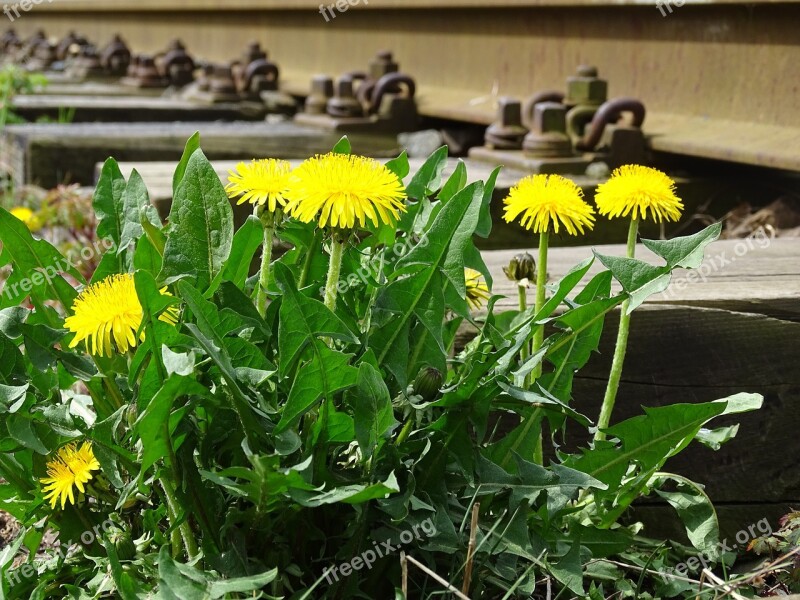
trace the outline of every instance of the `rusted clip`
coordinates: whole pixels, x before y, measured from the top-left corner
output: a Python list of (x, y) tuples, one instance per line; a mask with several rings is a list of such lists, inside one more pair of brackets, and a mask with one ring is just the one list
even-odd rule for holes
[(374, 85), (370, 98), (368, 109), (368, 114), (375, 114), (379, 112), (383, 103), (385, 97), (390, 94), (397, 95), (407, 99), (412, 102), (415, 96), (416, 88), (415, 82), (410, 76), (400, 73), (394, 72), (390, 72), (380, 78)]
[(635, 128), (641, 128), (646, 112), (643, 103), (633, 98), (618, 98), (606, 102), (599, 107), (581, 139), (577, 140), (575, 145), (578, 150), (587, 151), (593, 150), (601, 140), (607, 125), (616, 123), (624, 113), (629, 113), (631, 117), (630, 125)]
[(525, 101), (522, 112), (523, 118), (523, 122), (527, 125), (533, 124), (534, 119), (534, 114), (536, 105), (545, 102), (563, 103), (565, 95), (563, 92), (552, 90), (547, 90), (536, 93)]
[(253, 61), (248, 64), (245, 69), (239, 86), (240, 92), (248, 96), (255, 97), (259, 97), (261, 91), (277, 91), (279, 78), (279, 70), (276, 64), (264, 58), (260, 58)]

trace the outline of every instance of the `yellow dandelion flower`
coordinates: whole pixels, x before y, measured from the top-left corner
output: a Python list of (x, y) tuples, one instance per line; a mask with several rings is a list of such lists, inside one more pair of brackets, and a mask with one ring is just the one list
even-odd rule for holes
[[(68, 330), (76, 334), (69, 346), (73, 348), (86, 339), (88, 351), (93, 355), (112, 356), (112, 338), (118, 352), (123, 353), (137, 345), (136, 333), (141, 325), (143, 310), (136, 292), (133, 274), (123, 274), (110, 276), (84, 289), (75, 300), (72, 307), (73, 314), (64, 321)], [(178, 323), (178, 308), (170, 306), (160, 315), (159, 319), (170, 324)], [(165, 295), (170, 295), (164, 287), (160, 292)], [(143, 332), (139, 340), (145, 339)]]
[(15, 207), (11, 209), (10, 213), (24, 223), (31, 232), (34, 232), (40, 229), (42, 225), (41, 221), (37, 214), (29, 208), (25, 207)]
[(65, 507), (67, 500), (74, 506), (75, 502), (74, 487), (83, 494), (85, 490), (85, 484), (93, 478), (93, 471), (100, 470), (100, 465), (95, 456), (90, 442), (84, 442), (79, 449), (73, 442), (58, 450), (55, 457), (48, 462), (46, 467), (48, 476), (39, 480), (43, 485), (44, 499), (50, 501), (51, 508), (55, 508), (60, 499), (62, 511)]
[(287, 197), (287, 209), (292, 216), (305, 223), (318, 220), (320, 227), (329, 226), (344, 229), (353, 229), (357, 222), (363, 228), (368, 218), (375, 226), (394, 223), (406, 209), (403, 201), (407, 197), (402, 183), (388, 168), (371, 158), (330, 153), (305, 160), (294, 172)]
[(239, 197), (237, 204), (248, 202), (259, 205), (266, 205), (271, 213), (286, 205), (285, 195), (289, 182), (292, 167), (288, 161), (275, 159), (252, 160), (249, 164), (242, 162), (237, 165), (236, 170), (229, 170), (229, 182), (225, 189), (230, 199)]
[(523, 227), (536, 233), (559, 233), (561, 226), (571, 235), (583, 234), (585, 228), (591, 230), (594, 224), (594, 209), (582, 199), (584, 193), (574, 182), (559, 175), (531, 175), (520, 180), (511, 190), (504, 202), (505, 206), (504, 219), (510, 223), (521, 215), (520, 223)]
[(480, 309), (484, 303), (490, 299), (491, 295), (487, 285), (482, 275), (479, 271), (469, 268), (465, 268), (466, 290), (466, 300), (471, 309), (476, 310)]
[(632, 219), (645, 220), (648, 216), (648, 208), (655, 222), (679, 220), (684, 206), (675, 193), (675, 182), (664, 173), (656, 169), (638, 165), (624, 165), (614, 170), (609, 180), (599, 185), (595, 195), (595, 202), (601, 215), (606, 215), (610, 218), (631, 216)]

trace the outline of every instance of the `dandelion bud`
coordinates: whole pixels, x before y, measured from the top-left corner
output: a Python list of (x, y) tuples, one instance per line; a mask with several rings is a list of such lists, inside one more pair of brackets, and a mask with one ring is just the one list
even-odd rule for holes
[(509, 280), (518, 282), (527, 279), (533, 281), (536, 276), (536, 263), (534, 257), (527, 252), (518, 254), (511, 260), (508, 266), (503, 269)]
[(425, 402), (432, 401), (438, 394), (443, 382), (443, 377), (440, 371), (431, 367), (426, 367), (420, 371), (415, 380), (413, 387), (413, 393), (422, 397)]
[(109, 541), (113, 544), (120, 560), (125, 560), (125, 561), (134, 559), (136, 555), (136, 547), (134, 544), (130, 533), (116, 527), (112, 527), (107, 533)]

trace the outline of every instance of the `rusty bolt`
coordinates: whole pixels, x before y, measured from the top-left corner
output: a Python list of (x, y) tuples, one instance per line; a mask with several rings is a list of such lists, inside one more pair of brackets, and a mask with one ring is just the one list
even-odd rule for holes
[(517, 150), (522, 148), (523, 139), (527, 133), (527, 129), (522, 125), (521, 116), (521, 101), (508, 97), (501, 97), (499, 101), (497, 120), (488, 127), (485, 136), (485, 143), (487, 147), (500, 150)]
[(570, 156), (572, 152), (571, 142), (566, 132), (566, 107), (562, 104), (555, 102), (540, 102), (534, 106), (533, 126), (531, 131), (525, 138), (523, 142), (523, 149), (527, 155), (534, 157), (557, 157)]
[(598, 71), (596, 67), (584, 65), (580, 65), (576, 71), (576, 75), (567, 78), (567, 95), (564, 103), (572, 106), (583, 105), (598, 106), (607, 100), (608, 86), (607, 81), (598, 77)]
[(338, 118), (359, 117), (363, 116), (363, 108), (361, 104), (355, 97), (353, 87), (353, 80), (347, 77), (341, 77), (336, 83), (335, 96), (327, 101), (327, 112), (330, 116)]
[(310, 95), (307, 97), (305, 105), (305, 112), (309, 114), (324, 114), (328, 100), (334, 96), (334, 87), (332, 77), (325, 75), (315, 75), (312, 80)]
[(385, 50), (377, 53), (374, 59), (369, 63), (369, 79), (376, 81), (386, 74), (398, 71), (399, 67), (398, 63), (393, 60), (393, 55), (391, 51)]

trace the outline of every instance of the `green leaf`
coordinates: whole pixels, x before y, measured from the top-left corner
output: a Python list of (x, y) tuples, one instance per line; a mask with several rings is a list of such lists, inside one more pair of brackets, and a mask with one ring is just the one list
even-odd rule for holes
[(379, 443), (391, 430), (397, 423), (394, 417), (390, 393), (379, 371), (368, 363), (362, 362), (359, 369), (356, 387), (352, 388), (346, 393), (345, 398), (353, 409), (356, 439), (365, 458), (372, 456), (374, 450)]
[(361, 485), (352, 485), (337, 487), (320, 494), (315, 494), (301, 490), (294, 490), (290, 492), (293, 499), (303, 506), (312, 508), (330, 504), (344, 503), (353, 505), (362, 504), (371, 500), (382, 499), (392, 494), (401, 491), (393, 471), (385, 481), (367, 486)]
[(352, 357), (329, 349), (325, 343), (320, 340), (312, 339), (309, 346), (310, 362), (299, 367), (274, 434), (279, 434), (292, 425), (321, 399), (332, 398), (335, 393), (357, 384), (358, 370), (349, 365)]
[(161, 271), (163, 263), (161, 255), (153, 245), (149, 237), (140, 237), (137, 243), (134, 255), (134, 269), (146, 271), (155, 277)]
[(123, 569), (117, 553), (116, 548), (112, 542), (105, 538), (101, 541), (108, 555), (111, 574), (116, 586), (116, 590), (119, 594), (122, 600), (143, 600), (144, 596), (138, 592), (141, 591), (133, 578), (129, 572)]
[(384, 364), (389, 359), (387, 366), (401, 383), (404, 379), (408, 354), (408, 334), (413, 316), (430, 326), (432, 320), (427, 311), (438, 310), (436, 300), (441, 293), (442, 285), (440, 271), (445, 272), (457, 289), (464, 289), (464, 250), (476, 228), (483, 188), (479, 181), (468, 186), (458, 193), (441, 209), (428, 232), (425, 244), (418, 244), (397, 263), (394, 278), (404, 273), (418, 271), (414, 276), (395, 280), (380, 291), (376, 304), (374, 318), (380, 325), (371, 333), (371, 343), (378, 355), (378, 364)]
[(583, 455), (568, 460), (565, 464), (589, 474), (613, 488), (619, 486), (631, 463), (637, 464), (644, 472), (661, 467), (669, 457), (673, 456), (685, 448), (697, 434), (702, 426), (714, 417), (754, 410), (761, 406), (763, 398), (756, 394), (738, 394), (728, 398), (700, 404), (681, 404), (652, 408), (644, 408), (645, 414), (624, 421), (606, 430), (608, 436), (619, 438), (619, 444), (612, 443), (602, 444), (591, 450), (584, 450)]
[(20, 325), (25, 322), (30, 312), (27, 308), (20, 306), (14, 306), (0, 310), (0, 333), (11, 339), (15, 339), (22, 336)]
[(406, 190), (409, 198), (415, 199), (419, 200), (435, 194), (441, 187), (442, 174), (447, 162), (448, 152), (447, 146), (442, 146), (433, 153), (423, 164), (418, 171), (413, 177)]
[(712, 430), (701, 428), (696, 437), (697, 441), (715, 451), (719, 450), (722, 445), (735, 438), (738, 433), (739, 427), (739, 423), (731, 426), (717, 428)]
[(556, 563), (550, 563), (550, 570), (555, 578), (569, 589), (572, 593), (582, 597), (586, 594), (583, 585), (583, 571), (582, 562), (580, 554), (580, 543), (574, 543), (569, 552)]
[[(98, 221), (97, 238), (109, 238), (113, 240), (115, 245), (119, 246), (122, 235), (124, 223), (124, 213), (123, 196), (126, 186), (126, 182), (115, 160), (110, 157), (104, 164), (93, 197), (93, 205)], [(119, 268), (116, 272), (124, 272), (124, 264), (121, 257), (117, 259)]]
[[(582, 425), (587, 426), (591, 423), (588, 417), (576, 411), (560, 400), (543, 389), (538, 384), (534, 384), (537, 390), (527, 390), (500, 382), (499, 385), (510, 398), (524, 402), (528, 406), (532, 406), (546, 411), (550, 411), (568, 416), (572, 418)], [(502, 396), (497, 400), (502, 403)], [(506, 438), (514, 437), (509, 434)]]
[(403, 150), (401, 154), (396, 158), (388, 161), (385, 165), (388, 169), (398, 177), (401, 181), (407, 177), (410, 171), (410, 168), (408, 158), (407, 151)]
[(8, 412), (15, 412), (20, 409), (25, 397), (30, 384), (27, 383), (21, 386), (10, 386), (0, 384), (0, 414)]
[(189, 160), (196, 150), (200, 149), (200, 136), (199, 131), (193, 134), (187, 141), (181, 158), (177, 166), (173, 176), (173, 198), (177, 192), (177, 190), (184, 177)]
[[(13, 274), (28, 284), (23, 286), (23, 298), (28, 292), (39, 301), (58, 300), (69, 312), (76, 293), (59, 273), (64, 272), (68, 273), (81, 283), (85, 281), (82, 275), (47, 241), (34, 238), (26, 226), (18, 219), (0, 207), (0, 238), (3, 243), (2, 256), (13, 262)], [(9, 294), (7, 288), (13, 286), (13, 280), (9, 279), (5, 285), (2, 305), (7, 306)]]
[(254, 256), (263, 243), (263, 226), (257, 217), (250, 215), (234, 236), (230, 255), (221, 274), (221, 279), (233, 282), (238, 288), (243, 289), (250, 270), (251, 264)]
[(694, 235), (679, 237), (668, 240), (655, 240), (641, 239), (642, 244), (650, 250), (667, 261), (667, 268), (672, 269), (678, 267), (694, 269), (699, 267), (703, 263), (705, 249), (710, 243), (718, 239), (722, 229), (722, 223), (718, 222), (711, 225)]
[[(145, 404), (146, 408), (138, 418), (134, 426), (140, 437), (142, 443), (141, 474), (145, 472), (160, 459), (169, 457), (168, 449), (176, 423), (170, 423), (170, 417), (173, 406), (177, 398), (191, 395), (210, 396), (209, 389), (197, 382), (195, 378), (173, 375), (166, 380), (161, 388), (152, 398), (146, 400)], [(169, 428), (165, 426), (166, 422), (170, 424)]]
[(438, 200), (442, 203), (448, 202), (452, 197), (466, 186), (467, 182), (467, 174), (466, 167), (462, 159), (458, 159), (456, 167), (442, 188), (438, 195)]
[(347, 155), (351, 154), (351, 145), (347, 136), (345, 135), (340, 139), (332, 149), (332, 153), (337, 154), (342, 154)]
[(515, 455), (517, 472), (513, 475), (480, 454), (477, 467), (478, 479), (476, 492), (478, 496), (497, 493), (504, 490), (510, 492), (509, 504), (513, 511), (525, 500), (533, 506), (544, 492), (547, 497), (547, 501), (551, 514), (563, 508), (569, 500), (575, 498), (581, 490), (590, 488), (605, 489), (605, 484), (582, 472), (559, 465), (555, 465), (550, 469), (522, 459), (519, 455)]
[(657, 267), (636, 259), (603, 255), (593, 251), (595, 255), (612, 273), (614, 277), (622, 286), (625, 292), (629, 294), (630, 302), (627, 312), (628, 314), (644, 302), (649, 296), (660, 293), (667, 289), (671, 278), (671, 271), (667, 266)]
[(156, 208), (151, 204), (147, 189), (139, 173), (134, 168), (122, 195), (123, 213), (123, 227), (117, 251), (118, 255), (126, 251), (130, 245), (144, 235), (143, 221), (147, 221), (156, 226), (161, 225)]
[(233, 218), (232, 209), (222, 184), (214, 169), (200, 149), (189, 158), (184, 176), (175, 194), (169, 217), (170, 225), (164, 252), (164, 264), (161, 276), (168, 284), (186, 276), (201, 291), (207, 289), (210, 283), (222, 269), (230, 254), (233, 235)]
[[(539, 382), (550, 393), (565, 402), (570, 402), (574, 375), (585, 366), (592, 354), (598, 348), (604, 325), (604, 318), (578, 324), (579, 333), (572, 335), (568, 343), (548, 354), (547, 359), (552, 363), (554, 371), (543, 374)], [(599, 299), (607, 298), (610, 294), (612, 277), (610, 271), (603, 271), (594, 277), (575, 299), (576, 303), (583, 305)], [(585, 328), (580, 327), (585, 324)]]
[(256, 436), (257, 426), (253, 418), (249, 398), (243, 391), (222, 336), (225, 335), (218, 330), (223, 329), (215, 306), (203, 298), (201, 293), (183, 280), (177, 283), (178, 292), (196, 318), (196, 323), (186, 323), (185, 327), (220, 370), (233, 397), (246, 436), (251, 440)]
[[(716, 511), (710, 499), (699, 485), (682, 476), (666, 473), (657, 473), (648, 483), (658, 495), (668, 502), (677, 512), (686, 529), (687, 535), (694, 548), (705, 554), (707, 558), (714, 560), (718, 559), (720, 546), (719, 535), (719, 525)], [(675, 491), (666, 491), (662, 489), (669, 480), (673, 481), (677, 486)]]
[(33, 422), (30, 415), (16, 413), (8, 416), (6, 420), (9, 435), (16, 441), (24, 447), (29, 449), (41, 455), (46, 455), (49, 451), (33, 427)]
[(302, 351), (317, 338), (324, 336), (356, 344), (359, 340), (338, 317), (320, 301), (307, 298), (297, 290), (291, 273), (285, 265), (276, 262), (273, 270), (275, 278), (284, 295), (281, 302), (279, 327), (280, 371), (282, 376), (288, 372)]
[(485, 183), (484, 190), (484, 195), (481, 209), (479, 222), (475, 232), (476, 235), (484, 239), (488, 238), (491, 233), (492, 227), (492, 218), (491, 211), (492, 201), (497, 179), (502, 169), (503, 168), (498, 166), (494, 169)]

